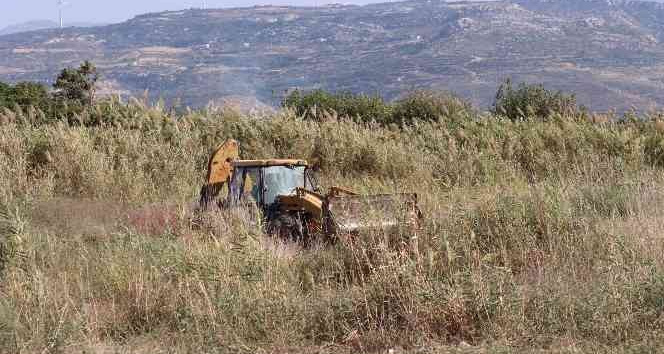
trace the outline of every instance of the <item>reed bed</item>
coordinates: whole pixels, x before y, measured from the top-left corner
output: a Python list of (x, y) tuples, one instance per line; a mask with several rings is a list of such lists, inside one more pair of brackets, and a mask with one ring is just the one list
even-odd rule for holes
[[(658, 122), (649, 119), (615, 122), (559, 116), (545, 121), (512, 121), (486, 114), (461, 111), (437, 120), (404, 126), (361, 123), (343, 119), (304, 120), (287, 110), (264, 116), (247, 116), (222, 108), (174, 113), (161, 107), (110, 101), (91, 107), (74, 122), (57, 122), (33, 110), (6, 110), (0, 118), (0, 233), (0, 353), (61, 352), (382, 352), (392, 349), (398, 352), (659, 352), (664, 346), (664, 223), (658, 213), (664, 205), (664, 134)], [(308, 159), (319, 172), (323, 186), (342, 185), (363, 192), (416, 191), (426, 219), (419, 233), (419, 256), (384, 246), (370, 235), (351, 245), (338, 244), (307, 248), (267, 238), (256, 221), (242, 213), (214, 212), (199, 217), (192, 212), (210, 149), (230, 136), (240, 141), (245, 158), (294, 157)]]

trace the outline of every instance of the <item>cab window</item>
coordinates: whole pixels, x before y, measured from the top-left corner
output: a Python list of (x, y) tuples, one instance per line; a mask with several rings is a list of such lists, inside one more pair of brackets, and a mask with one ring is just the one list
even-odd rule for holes
[(264, 204), (269, 205), (274, 203), (277, 196), (284, 195), (290, 195), (294, 194), (296, 188), (305, 186), (305, 166), (272, 166), (264, 169), (264, 174), (263, 178), (265, 187), (264, 200)]

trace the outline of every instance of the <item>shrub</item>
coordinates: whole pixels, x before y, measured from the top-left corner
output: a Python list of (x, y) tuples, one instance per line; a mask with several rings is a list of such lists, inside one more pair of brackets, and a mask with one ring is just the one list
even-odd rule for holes
[(41, 84), (32, 82), (21, 82), (14, 85), (0, 83), (0, 107), (12, 109), (18, 106), (23, 109), (31, 107), (47, 110), (49, 107), (49, 96), (46, 87)]
[(465, 118), (471, 115), (473, 111), (471, 104), (467, 101), (449, 93), (422, 90), (416, 91), (397, 101), (394, 105), (390, 121), (399, 124), (410, 124), (417, 121), (428, 121), (445, 120), (461, 118)]
[(512, 87), (512, 81), (508, 80), (499, 87), (492, 110), (494, 114), (506, 117), (513, 121), (526, 120), (535, 118), (542, 119), (547, 119), (556, 114), (563, 116), (568, 116), (573, 115), (580, 109), (577, 105), (575, 96), (558, 91), (552, 91), (546, 88), (542, 85), (534, 85), (522, 83), (516, 88)]
[(450, 93), (421, 90), (412, 93), (392, 104), (387, 103), (378, 96), (370, 96), (362, 94), (356, 95), (349, 92), (330, 93), (322, 90), (316, 90), (306, 93), (295, 90), (282, 101), (282, 107), (293, 109), (297, 115), (310, 120), (320, 120), (329, 117), (345, 117), (350, 118), (357, 122), (369, 122), (374, 121), (384, 124), (396, 123), (400, 125), (413, 123), (417, 121), (436, 121), (442, 119), (455, 119), (472, 114), (473, 110), (470, 103)]
[(0, 83), (0, 106), (7, 107), (9, 107), (8, 100), (12, 87), (8, 84), (1, 82)]
[[(68, 68), (62, 70), (53, 86), (54, 92), (50, 93), (44, 84), (33, 82), (22, 82), (12, 85), (0, 82), (0, 108), (5, 108), (16, 111), (13, 113), (27, 112), (30, 119), (24, 120), (30, 123), (40, 123), (35, 120), (43, 120), (47, 118), (51, 120), (66, 120), (70, 123), (82, 123), (80, 115), (85, 112), (85, 108), (92, 106), (95, 96), (95, 88), (98, 77), (95, 65), (86, 60), (78, 69)], [(87, 123), (95, 125), (101, 121), (92, 121), (88, 119)]]
[(390, 107), (381, 97), (362, 94), (356, 95), (346, 91), (334, 93), (327, 92), (323, 90), (314, 90), (306, 93), (296, 89), (282, 100), (282, 107), (293, 109), (297, 115), (306, 119), (321, 120), (327, 115), (338, 115), (338, 117), (347, 117), (357, 121), (373, 121), (384, 122), (390, 119)]

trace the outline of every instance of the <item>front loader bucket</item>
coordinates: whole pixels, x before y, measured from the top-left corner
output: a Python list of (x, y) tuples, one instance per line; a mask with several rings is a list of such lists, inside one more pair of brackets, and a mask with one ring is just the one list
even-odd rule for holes
[(333, 234), (345, 234), (362, 232), (383, 231), (399, 228), (416, 228), (422, 216), (417, 204), (417, 194), (383, 194), (381, 195), (350, 195), (328, 196), (326, 208), (328, 219), (328, 226)]

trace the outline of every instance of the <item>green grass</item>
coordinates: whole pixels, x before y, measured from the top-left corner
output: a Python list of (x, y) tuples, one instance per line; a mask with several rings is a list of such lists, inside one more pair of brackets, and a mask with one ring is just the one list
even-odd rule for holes
[[(49, 121), (36, 112), (5, 112), (0, 119), (0, 196), (4, 211), (1, 215), (0, 352), (351, 352), (365, 351), (489, 353), (540, 352), (658, 353), (664, 344), (664, 248), (661, 237), (664, 227), (659, 212), (664, 204), (662, 168), (664, 137), (652, 121), (592, 124), (580, 119), (560, 117), (543, 121), (514, 122), (476, 113), (398, 127), (333, 119), (318, 121), (303, 120), (286, 111), (263, 117), (250, 117), (226, 110), (194, 111), (175, 116), (159, 107), (107, 102), (91, 108), (79, 119), (103, 123), (88, 127)], [(217, 212), (198, 217), (192, 213), (210, 149), (229, 136), (240, 140), (244, 158), (305, 157), (319, 169), (324, 186), (341, 185), (365, 192), (417, 191), (426, 220), (419, 234), (419, 256), (380, 243), (381, 235), (369, 235), (353, 244), (303, 249), (266, 238), (252, 219), (240, 213)]]

